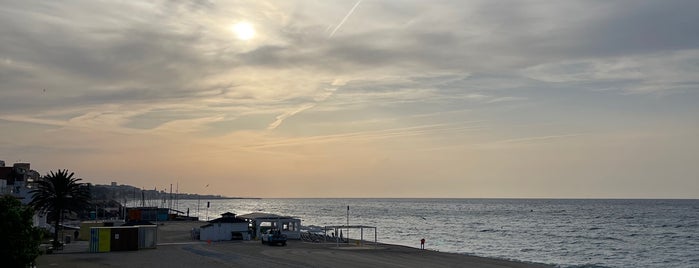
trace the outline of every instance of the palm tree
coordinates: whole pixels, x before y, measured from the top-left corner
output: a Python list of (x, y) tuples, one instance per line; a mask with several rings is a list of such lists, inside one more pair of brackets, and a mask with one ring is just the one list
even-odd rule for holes
[(58, 237), (59, 223), (65, 212), (78, 212), (89, 205), (91, 199), (89, 189), (82, 183), (78, 183), (81, 179), (77, 178), (73, 178), (74, 173), (69, 173), (68, 170), (58, 170), (56, 173), (52, 171), (37, 181), (37, 188), (31, 191), (32, 197), (32, 201), (28, 204), (41, 213), (47, 213), (51, 212), (51, 219), (54, 224), (54, 243), (58, 243)]

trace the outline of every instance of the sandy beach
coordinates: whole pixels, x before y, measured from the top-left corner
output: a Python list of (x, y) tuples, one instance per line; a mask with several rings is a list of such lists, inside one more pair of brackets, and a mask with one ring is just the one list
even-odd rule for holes
[(65, 250), (52, 254), (40, 256), (37, 260), (37, 267), (154, 267), (158, 266), (171, 267), (374, 267), (480, 267), (487, 268), (510, 267), (551, 267), (543, 265), (524, 263), (424, 250), (401, 246), (383, 244), (375, 245), (337, 247), (331, 243), (314, 243), (295, 240), (290, 241), (286, 247), (264, 245), (257, 241), (231, 241), (207, 243), (190, 240), (188, 231), (203, 224), (195, 222), (168, 222), (158, 227), (158, 248), (135, 251), (100, 253), (87, 253), (87, 241), (79, 241), (66, 245)]

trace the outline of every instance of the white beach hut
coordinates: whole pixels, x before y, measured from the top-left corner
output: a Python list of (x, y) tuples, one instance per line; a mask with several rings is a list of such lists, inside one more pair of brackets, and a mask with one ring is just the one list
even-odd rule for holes
[(208, 224), (201, 226), (200, 233), (200, 240), (205, 241), (218, 241), (238, 239), (246, 240), (250, 240), (250, 235), (248, 226), (248, 222), (243, 219), (237, 218), (235, 213), (228, 212), (220, 215), (223, 217), (209, 221)]

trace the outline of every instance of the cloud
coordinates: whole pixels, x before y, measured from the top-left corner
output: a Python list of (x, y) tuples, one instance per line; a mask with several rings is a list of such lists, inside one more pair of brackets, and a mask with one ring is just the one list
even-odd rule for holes
[(56, 120), (43, 119), (31, 117), (30, 116), (12, 115), (6, 115), (4, 116), (0, 116), (0, 119), (12, 122), (16, 122), (36, 124), (54, 126), (65, 126), (66, 124), (64, 121)]
[(660, 92), (672, 90), (687, 90), (699, 87), (699, 80), (695, 75), (699, 70), (696, 64), (699, 60), (699, 50), (681, 50), (683, 51), (662, 52), (648, 55), (590, 59), (542, 64), (525, 68), (521, 73), (527, 77), (545, 82), (558, 83), (604, 82), (627, 92)]
[(345, 143), (364, 143), (375, 140), (410, 137), (428, 137), (440, 133), (459, 133), (479, 130), (483, 127), (478, 125), (479, 122), (463, 122), (460, 124), (443, 124), (421, 125), (408, 127), (394, 128), (388, 128), (377, 130), (342, 133), (327, 135), (322, 135), (294, 138), (279, 139), (255, 144), (246, 145), (245, 147), (258, 150), (263, 149), (300, 146), (322, 143), (334, 143), (338, 142)]
[[(252, 3), (231, 5), (227, 3), (118, 3), (96, 4), (86, 0), (78, 13), (71, 5), (13, 3), (3, 6), (3, 28), (0, 71), (3, 82), (0, 110), (5, 114), (42, 113), (58, 113), (75, 103), (82, 104), (86, 112), (111, 105), (125, 109), (146, 106), (141, 121), (161, 107), (181, 107), (204, 118), (234, 118), (250, 112), (282, 115), (292, 113), (307, 103), (331, 101), (335, 103), (375, 105), (402, 103), (439, 102), (479, 95), (489, 96), (487, 103), (527, 99), (507, 93), (483, 92), (532, 86), (512, 74), (552, 83), (616, 82), (626, 91), (653, 92), (664, 88), (691, 89), (695, 82), (687, 74), (695, 72), (692, 62), (697, 60), (692, 49), (680, 51), (676, 48), (697, 46), (690, 25), (697, 18), (686, 13), (692, 3), (672, 2), (638, 4), (577, 2), (551, 3), (525, 2), (504, 6), (485, 1), (468, 2), (444, 1), (437, 5), (416, 1), (356, 3), (349, 11), (343, 5), (319, 4), (300, 6), (295, 3)], [(227, 32), (227, 25), (239, 19), (250, 19), (260, 31), (261, 39), (244, 45)], [(358, 26), (328, 40), (327, 23), (345, 15), (332, 32), (337, 31), (350, 16)], [(647, 27), (648, 35), (668, 42), (630, 42)], [(660, 17), (671, 13), (676, 15), (651, 25), (646, 16)], [(333, 85), (335, 79), (353, 82), (353, 86)], [(626, 51), (613, 48), (622, 45), (640, 48)], [(611, 38), (618, 33), (627, 34), (621, 41)], [(39, 96), (42, 88), (48, 88), (47, 96)], [(336, 91), (340, 86), (346, 91), (339, 96)], [(601, 12), (574, 12), (577, 10), (596, 10)], [(361, 3), (363, 12), (354, 12)]]
[(567, 134), (559, 135), (541, 136), (529, 137), (510, 139), (497, 141), (495, 142), (496, 144), (519, 143), (536, 143), (547, 142), (553, 140), (572, 137), (576, 137), (584, 134), (577, 133), (575, 134)]

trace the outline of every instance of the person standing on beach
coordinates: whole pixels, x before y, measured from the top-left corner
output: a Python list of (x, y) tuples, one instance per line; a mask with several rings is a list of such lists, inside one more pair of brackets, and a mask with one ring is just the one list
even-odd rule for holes
[(424, 245), (425, 247), (425, 240), (423, 237), (420, 241), (421, 245), (421, 249), (425, 250), (423, 249), (425, 249)]

